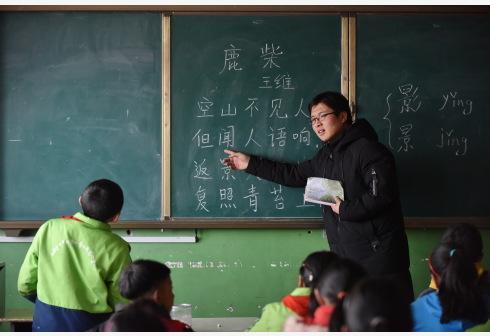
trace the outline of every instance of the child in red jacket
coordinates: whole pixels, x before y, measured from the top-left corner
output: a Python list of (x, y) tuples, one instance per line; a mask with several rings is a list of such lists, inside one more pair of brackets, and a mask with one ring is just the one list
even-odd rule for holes
[(295, 318), (289, 318), (284, 327), (284, 331), (323, 331), (328, 330), (331, 318), (334, 310), (337, 305), (342, 303), (343, 299), (356, 283), (366, 276), (366, 271), (357, 263), (349, 259), (339, 258), (331, 263), (321, 274), (312, 290), (310, 297), (310, 310), (309, 315), (301, 319)]

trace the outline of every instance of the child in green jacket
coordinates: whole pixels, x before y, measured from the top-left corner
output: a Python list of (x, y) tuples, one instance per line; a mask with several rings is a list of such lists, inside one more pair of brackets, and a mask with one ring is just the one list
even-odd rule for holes
[(19, 272), (18, 287), (20, 294), (35, 302), (33, 321), (33, 331), (85, 331), (107, 319), (115, 309), (116, 303), (125, 301), (119, 293), (118, 280), (121, 273), (126, 266), (131, 263), (129, 244), (112, 232), (109, 223), (118, 220), (124, 201), (122, 188), (113, 181), (104, 179), (90, 182), (78, 200), (84, 212), (72, 216), (48, 220), (42, 225), (35, 236)]

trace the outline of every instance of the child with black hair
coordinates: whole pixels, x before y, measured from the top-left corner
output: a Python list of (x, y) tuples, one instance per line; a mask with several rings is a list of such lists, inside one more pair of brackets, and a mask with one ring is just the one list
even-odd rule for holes
[(407, 332), (412, 330), (412, 320), (409, 303), (404, 299), (403, 295), (404, 291), (394, 280), (387, 278), (365, 278), (356, 284), (352, 290), (348, 293), (343, 301), (337, 305), (331, 319), (330, 326), (330, 331), (371, 332)]
[(366, 276), (366, 272), (361, 265), (349, 259), (341, 258), (332, 262), (322, 273), (314, 287), (310, 296), (310, 307), (309, 316), (300, 319), (293, 317), (289, 317), (284, 327), (284, 331), (320, 331), (328, 329), (331, 317), (334, 310), (337, 305), (342, 303), (344, 298), (356, 283)]
[(327, 251), (318, 251), (312, 253), (306, 257), (301, 266), (299, 271), (298, 284), (297, 288), (290, 294), (284, 297), (281, 301), (268, 304), (264, 307), (261, 317), (251, 329), (252, 332), (261, 331), (273, 332), (276, 331), (282, 331), (284, 323), (289, 316), (293, 315), (303, 317), (307, 316), (309, 308), (309, 299), (312, 287), (315, 285), (318, 278), (325, 268), (339, 257), (334, 253)]
[(446, 332), (455, 331), (463, 331), (475, 325), (485, 322), (488, 318), (488, 298), (478, 285), (479, 277), (473, 260), (468, 255), (467, 251), (454, 245), (441, 244), (434, 249), (429, 259), (429, 270), (436, 283), (438, 290), (420, 297), (412, 303), (412, 311), (414, 322), (414, 331), (424, 331), (431, 332), (442, 331)]
[(84, 212), (72, 216), (49, 220), (40, 227), (34, 238), (19, 272), (18, 287), (19, 293), (34, 302), (33, 331), (84, 331), (106, 320), (115, 309), (115, 304), (126, 301), (119, 294), (118, 280), (122, 271), (131, 261), (129, 244), (112, 232), (109, 223), (118, 220), (124, 202), (123, 191), (117, 183), (106, 179), (102, 179), (89, 183), (78, 200)]
[[(464, 250), (469, 259), (473, 262), (480, 278), (480, 285), (486, 287), (488, 291), (490, 287), (490, 277), (483, 264), (483, 242), (479, 229), (473, 225), (466, 223), (458, 223), (447, 228), (444, 232), (439, 243), (452, 245), (456, 248)], [(433, 276), (428, 289), (426, 289), (418, 296), (422, 296), (437, 290), (437, 286)]]
[(130, 300), (150, 299), (157, 303), (161, 308), (159, 314), (159, 318), (168, 332), (180, 332), (193, 331), (191, 327), (184, 323), (170, 318), (170, 313), (174, 300), (174, 296), (172, 286), (172, 281), (170, 275), (170, 270), (165, 264), (151, 260), (136, 260), (125, 269), (121, 275), (119, 283), (120, 292), (126, 298)]
[(108, 321), (103, 324), (103, 329), (97, 331), (110, 332), (164, 332), (168, 331), (163, 321), (159, 318), (164, 311), (164, 308), (151, 299), (139, 299), (113, 314)]

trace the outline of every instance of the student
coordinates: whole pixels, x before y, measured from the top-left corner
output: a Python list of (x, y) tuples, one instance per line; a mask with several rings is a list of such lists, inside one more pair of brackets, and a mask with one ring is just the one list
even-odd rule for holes
[(328, 327), (332, 313), (335, 307), (342, 302), (345, 297), (352, 289), (356, 283), (366, 276), (366, 271), (357, 263), (349, 259), (343, 258), (333, 263), (321, 276), (314, 291), (314, 300), (318, 303), (318, 307), (315, 311), (312, 323)]
[(311, 292), (310, 287), (314, 286), (321, 272), (331, 263), (338, 258), (335, 253), (327, 251), (316, 251), (307, 256), (300, 267), (297, 288), (291, 294), (284, 297), (281, 302), (276, 302), (268, 304), (264, 307), (261, 317), (251, 329), (250, 331), (254, 332), (263, 331), (267, 332), (282, 331), (284, 323), (289, 316), (294, 315), (302, 317), (308, 315), (309, 303), (309, 297)]
[(335, 308), (330, 325), (330, 331), (373, 332), (407, 332), (412, 330), (412, 321), (409, 303), (401, 297), (402, 291), (400, 287), (392, 279), (386, 278), (366, 278), (357, 283), (349, 294), (345, 298), (342, 303)]
[(111, 332), (164, 332), (168, 331), (164, 323), (160, 318), (161, 314), (165, 312), (163, 307), (151, 299), (139, 299), (128, 305), (119, 311), (113, 314), (108, 321), (103, 324), (103, 329), (98, 331)]
[(372, 126), (364, 118), (353, 122), (348, 100), (339, 92), (323, 92), (314, 97), (308, 107), (311, 119), (311, 125), (318, 138), (325, 143), (313, 158), (299, 163), (285, 163), (229, 150), (224, 150), (229, 156), (222, 161), (232, 169), (243, 170), (250, 174), (290, 187), (305, 187), (308, 177), (321, 177), (340, 181), (344, 189), (345, 200), (337, 199), (335, 205), (321, 207), (330, 250), (339, 255), (359, 262), (369, 274), (388, 276), (394, 279), (405, 289), (404, 296), (409, 303), (413, 300), (413, 289), (409, 268), (408, 242), (405, 231), (397, 181), (395, 160), (389, 149), (378, 141), (378, 137)]
[[(463, 249), (468, 257), (474, 264), (478, 274), (482, 286), (490, 287), (489, 282), (489, 277), (488, 273), (485, 269), (482, 261), (483, 259), (483, 243), (481, 235), (478, 229), (473, 225), (465, 223), (461, 223), (449, 227), (442, 235), (440, 243), (445, 244), (453, 245), (454, 247)], [(433, 276), (428, 289), (424, 290), (419, 296), (422, 296), (438, 289)]]
[[(349, 259), (341, 258), (331, 263), (321, 275), (315, 286), (310, 297), (310, 309), (314, 308), (314, 312), (310, 310), (310, 316), (300, 319), (293, 317), (289, 317), (285, 324), (284, 331), (314, 331), (327, 330), (329, 325), (332, 314), (336, 306), (342, 302), (344, 298), (350, 291), (354, 285), (366, 276), (366, 271), (357, 263)], [(322, 328), (316, 328), (317, 326)]]
[(170, 319), (170, 314), (174, 301), (174, 297), (172, 285), (172, 281), (170, 275), (170, 269), (165, 265), (159, 262), (150, 260), (136, 260), (125, 269), (121, 276), (119, 286), (121, 293), (125, 298), (132, 300), (147, 299), (151, 299), (161, 306), (159, 317), (167, 330), (171, 332), (192, 331), (191, 327), (179, 321)]
[(118, 220), (123, 204), (123, 192), (119, 185), (107, 179), (102, 179), (89, 183), (78, 200), (84, 213), (77, 213), (70, 217), (65, 217), (49, 220), (40, 227), (34, 238), (19, 272), (18, 287), (20, 294), (35, 302), (33, 321), (33, 331), (84, 331), (106, 320), (114, 310), (117, 303), (124, 301), (119, 292), (118, 281), (121, 272), (131, 261), (129, 244), (117, 235), (111, 232), (110, 222)]
[(414, 331), (438, 332), (463, 331), (475, 325), (485, 322), (488, 318), (487, 305), (488, 301), (478, 284), (478, 275), (473, 262), (468, 256), (465, 250), (448, 244), (441, 244), (434, 250), (429, 259), (429, 270), (435, 281), (438, 290), (418, 298), (412, 305), (412, 311), (414, 323)]

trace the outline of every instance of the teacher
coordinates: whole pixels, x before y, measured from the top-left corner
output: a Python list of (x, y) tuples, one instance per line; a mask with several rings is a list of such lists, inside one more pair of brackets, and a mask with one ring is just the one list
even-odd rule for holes
[(352, 259), (364, 266), (367, 272), (372, 275), (389, 277), (399, 284), (410, 303), (413, 299), (413, 288), (409, 268), (408, 242), (405, 231), (399, 195), (394, 157), (388, 148), (379, 142), (377, 135), (372, 126), (364, 118), (353, 122), (348, 101), (343, 95), (337, 92), (323, 92), (314, 97), (308, 107), (313, 131), (325, 143), (314, 157), (298, 164), (292, 164), (272, 161), (261, 157), (228, 150), (224, 151), (229, 155), (224, 161), (225, 165), (286, 186), (295, 187), (305, 187), (308, 177), (321, 177), (340, 181), (344, 189), (344, 200), (337, 198), (335, 204), (328, 206), (322, 205), (323, 217), (330, 249), (338, 255)]

